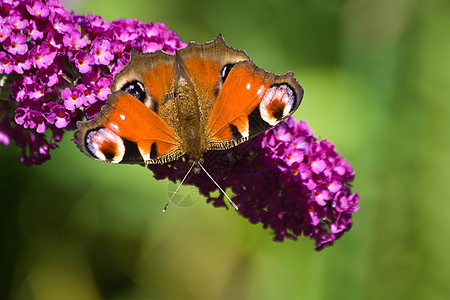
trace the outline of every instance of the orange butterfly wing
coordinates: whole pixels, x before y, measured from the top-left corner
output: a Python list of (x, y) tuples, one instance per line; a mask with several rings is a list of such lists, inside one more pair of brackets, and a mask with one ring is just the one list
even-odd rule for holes
[(87, 123), (80, 123), (77, 135), (77, 145), (87, 155), (95, 159), (103, 161), (119, 163), (143, 163), (147, 162), (173, 160), (183, 154), (178, 150), (177, 137), (173, 130), (153, 111), (149, 109), (141, 102), (134, 97), (122, 91), (118, 91), (110, 95), (107, 103), (99, 114), (91, 121)]
[(118, 163), (162, 163), (174, 160), (184, 153), (180, 148), (179, 135), (174, 131), (176, 119), (170, 112), (170, 103), (164, 106), (164, 97), (173, 90), (174, 56), (160, 52), (149, 55), (133, 52), (131, 61), (126, 68), (116, 75), (111, 89), (113, 93), (109, 96), (107, 102), (100, 113), (90, 122), (78, 124), (77, 145), (84, 153), (93, 158), (102, 161)]
[(202, 112), (203, 125), (206, 129), (207, 150), (215, 150), (226, 149), (237, 145), (262, 132), (274, 126), (296, 110), (300, 103), (303, 95), (303, 91), (291, 72), (284, 75), (278, 76), (257, 67), (244, 51), (240, 51), (226, 45), (220, 34), (213, 42), (202, 44), (192, 44), (178, 52), (191, 82), (195, 87), (198, 97), (198, 104)]

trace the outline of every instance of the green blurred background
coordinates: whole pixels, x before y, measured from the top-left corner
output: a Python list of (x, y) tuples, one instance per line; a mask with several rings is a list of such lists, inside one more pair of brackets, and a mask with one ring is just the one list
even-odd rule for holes
[(167, 200), (168, 182), (152, 180), (152, 173), (138, 166), (118, 166), (96, 162), (81, 154), (67, 135), (59, 150), (52, 151), (52, 159), (42, 166), (27, 168), (18, 163), (19, 149), (0, 146), (0, 227), (0, 282), (1, 299), (69, 300), (218, 299), (450, 299), (450, 96), (450, 2), (446, 0), (393, 0), (211, 1), (143, 1), (131, 0), (123, 1), (101, 0), (78, 2), (66, 0), (66, 8), (81, 14), (94, 13), (110, 20), (121, 18), (138, 18), (142, 21), (163, 22), (185, 41), (207, 42), (221, 32), (229, 45), (245, 50), (258, 65), (278, 74), (292, 69), (306, 93), (303, 102), (295, 117), (306, 121), (318, 137), (330, 139), (355, 169), (354, 191), (360, 194), (360, 211), (354, 215), (354, 227), (332, 247), (316, 253), (310, 239), (274, 243), (269, 232), (249, 223), (231, 210), (213, 208), (202, 199), (189, 208), (172, 206), (165, 215), (160, 212)]

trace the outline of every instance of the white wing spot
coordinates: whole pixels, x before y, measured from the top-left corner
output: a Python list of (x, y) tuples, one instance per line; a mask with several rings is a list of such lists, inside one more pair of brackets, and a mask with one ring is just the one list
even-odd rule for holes
[(125, 120), (126, 119), (125, 115), (121, 114), (120, 113), (120, 118), (121, 120)]
[(250, 90), (251, 86), (251, 84), (249, 83), (247, 83), (246, 88), (248, 90)]
[(114, 131), (119, 131), (119, 126), (115, 123), (110, 122), (109, 125)]
[[(286, 84), (282, 84), (282, 85), (270, 87), (262, 96), (263, 98), (260, 104), (260, 112), (261, 118), (269, 124), (273, 126), (277, 124), (283, 119), (289, 115), (295, 100), (295, 96), (292, 90)], [(282, 114), (281, 116), (275, 116), (274, 113), (279, 114), (282, 112), (278, 111), (279, 107), (283, 109)]]
[[(95, 131), (91, 131), (87, 136), (86, 139), (87, 146), (89, 150), (97, 159), (105, 161), (109, 161), (113, 163), (117, 163), (121, 162), (125, 153), (125, 147), (122, 139), (109, 129), (105, 128), (101, 128)], [(105, 156), (103, 147), (111, 148), (111, 144), (115, 146), (115, 155), (112, 159)]]
[(257, 91), (257, 95), (260, 96), (262, 96), (265, 92), (266, 89), (264, 85), (261, 85)]

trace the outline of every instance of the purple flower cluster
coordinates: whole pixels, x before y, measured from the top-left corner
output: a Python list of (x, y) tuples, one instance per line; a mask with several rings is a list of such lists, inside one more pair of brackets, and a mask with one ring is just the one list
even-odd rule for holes
[(8, 144), (13, 140), (23, 151), (20, 161), (27, 165), (39, 164), (50, 158), (49, 151), (57, 146), (65, 130), (74, 130), (76, 122), (86, 116), (89, 120), (98, 112), (107, 99), (114, 74), (121, 70), (129, 61), (131, 48), (143, 52), (153, 52), (159, 49), (172, 53), (186, 44), (163, 24), (143, 23), (137, 20), (126, 19), (107, 22), (100, 17), (92, 15), (82, 16), (67, 12), (57, 0), (38, 1), (28, 0), (2, 0), (0, 11), (0, 142)]
[[(326, 140), (318, 141), (304, 121), (297, 122), (291, 117), (276, 127), (237, 147), (226, 151), (210, 151), (205, 156), (204, 166), (223, 189), (230, 188), (234, 194), (233, 201), (239, 208), (239, 213), (253, 223), (262, 223), (264, 228), (272, 228), (275, 241), (282, 241), (286, 238), (295, 239), (302, 234), (315, 240), (316, 251), (330, 245), (351, 227), (352, 214), (358, 210), (359, 195), (350, 192), (350, 183), (355, 178), (352, 168), (335, 150), (333, 145)], [(213, 182), (202, 172), (193, 174), (186, 180), (186, 184), (192, 184), (198, 187), (200, 192), (215, 206), (225, 206), (223, 193), (214, 198), (213, 193), (217, 194), (217, 189)], [(168, 178), (173, 181), (182, 179), (190, 166), (188, 162), (180, 160), (170, 164), (149, 166), (157, 179)]]

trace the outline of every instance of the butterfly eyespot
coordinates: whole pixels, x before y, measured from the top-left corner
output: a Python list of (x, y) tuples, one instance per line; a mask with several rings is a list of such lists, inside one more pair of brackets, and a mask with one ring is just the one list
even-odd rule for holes
[(262, 96), (263, 98), (260, 104), (260, 108), (261, 118), (269, 124), (273, 126), (280, 122), (286, 117), (292, 113), (295, 108), (295, 104), (297, 101), (295, 91), (287, 84), (278, 84), (270, 87)]
[(106, 128), (102, 128), (98, 129), (94, 129), (87, 133), (85, 142), (88, 150), (92, 156), (100, 160), (105, 161), (109, 161), (114, 163), (118, 163), (122, 160), (125, 153), (125, 148), (123, 140), (120, 137), (110, 130)]
[(229, 64), (225, 65), (222, 69), (221, 74), (222, 78), (222, 82), (226, 82), (225, 81), (228, 75), (232, 68), (233, 68), (234, 64)]
[(141, 82), (137, 81), (133, 81), (125, 84), (121, 89), (123, 91), (133, 96), (137, 99), (143, 103), (146, 97), (145, 88), (144, 86)]

